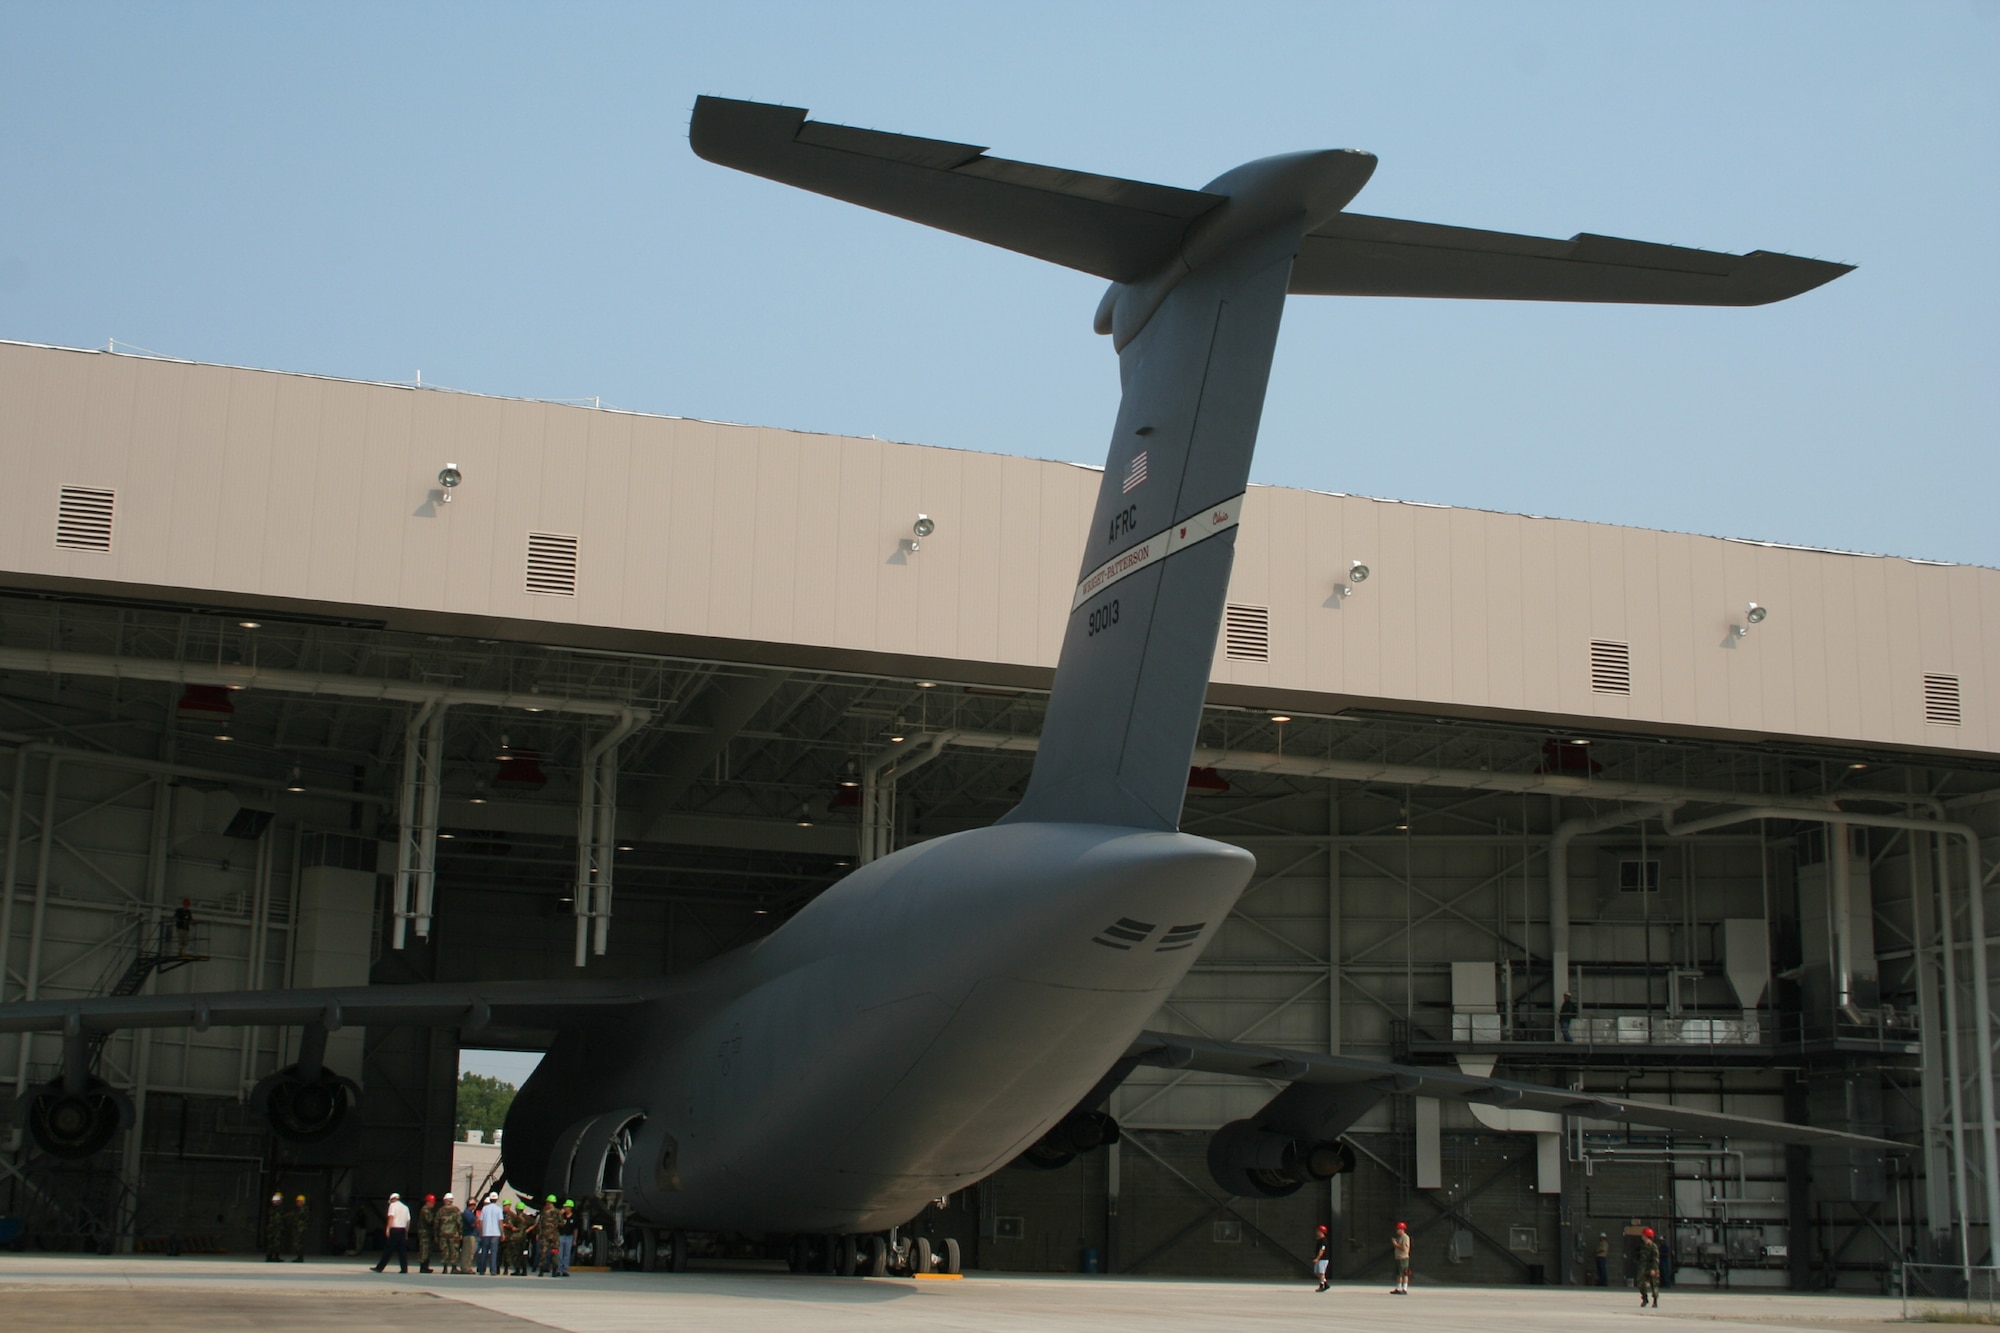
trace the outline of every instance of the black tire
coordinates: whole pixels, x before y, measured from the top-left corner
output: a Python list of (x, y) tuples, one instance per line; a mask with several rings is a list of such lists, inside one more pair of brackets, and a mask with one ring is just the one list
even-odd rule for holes
[(639, 1231), (638, 1260), (637, 1267), (644, 1272), (658, 1271), (660, 1264), (658, 1233), (650, 1228), (644, 1228)]
[(889, 1259), (889, 1247), (885, 1236), (875, 1235), (865, 1238), (860, 1272), (865, 1276), (878, 1278), (887, 1276)]
[(833, 1252), (835, 1256), (834, 1272), (839, 1276), (846, 1277), (856, 1276), (858, 1269), (858, 1252), (857, 1237), (849, 1234), (835, 1238), (833, 1245)]
[(910, 1251), (910, 1271), (912, 1276), (921, 1273), (930, 1273), (934, 1271), (932, 1247), (927, 1239), (919, 1237), (912, 1240)]
[(813, 1239), (814, 1255), (813, 1271), (822, 1275), (838, 1275), (839, 1252), (837, 1238), (830, 1236), (820, 1236)]
[(947, 1238), (944, 1243), (942, 1271), (948, 1274), (958, 1274), (962, 1272), (960, 1242), (955, 1238)]
[(685, 1231), (677, 1230), (669, 1233), (671, 1247), (669, 1265), (669, 1271), (676, 1273), (686, 1273), (688, 1264), (688, 1237)]
[(789, 1243), (787, 1250), (788, 1271), (797, 1274), (807, 1273), (810, 1268), (810, 1248), (806, 1236), (794, 1236)]

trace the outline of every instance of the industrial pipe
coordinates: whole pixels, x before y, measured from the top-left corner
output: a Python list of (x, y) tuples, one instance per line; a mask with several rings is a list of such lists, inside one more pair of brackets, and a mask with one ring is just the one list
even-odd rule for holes
[[(1813, 820), (1832, 825), (1853, 825), (1911, 830), (1962, 839), (1968, 884), (1969, 943), (1973, 970), (1974, 1006), (1982, 1149), (1985, 1169), (1982, 1173), (1989, 1231), (2000, 1228), (2000, 1126), (1996, 1126), (1991, 1023), (1991, 1001), (1983, 878), (1979, 834), (1970, 825), (1900, 816), (1838, 812), (1814, 814), (1778, 806), (1762, 806), (1710, 815), (1678, 826), (1669, 823), (1668, 832), (1674, 836), (1685, 836), (1747, 820), (1767, 818)], [(1945, 879), (1947, 896), (1942, 915), (1949, 921), (1948, 870)]]
[(581, 760), (578, 823), (577, 880), (572, 904), (577, 920), (574, 963), (581, 968), (591, 954), (601, 956), (607, 951), (615, 865), (617, 766), (617, 747), (652, 716), (648, 711), (630, 708), (621, 709), (617, 723), (587, 748)]
[(1674, 800), (1640, 808), (1615, 811), (1602, 816), (1573, 818), (1558, 823), (1552, 833), (1548, 850), (1549, 902), (1552, 972), (1556, 990), (1552, 998), (1558, 1000), (1570, 984), (1570, 929), (1571, 923), (1568, 876), (1568, 850), (1575, 838), (1652, 818), (1668, 819), (1683, 802)]
[(892, 778), (910, 773), (936, 759), (946, 745), (970, 735), (986, 734), (945, 731), (925, 735), (912, 742), (896, 744), (876, 755), (862, 770), (861, 839), (857, 860), (864, 865), (891, 852), (893, 808), (889, 803), (893, 791)]
[(399, 951), (405, 947), (407, 928), (413, 914), (410, 909), (412, 872), (420, 856), (412, 842), (418, 837), (416, 827), (424, 730), (433, 713), (439, 711), (435, 700), (426, 700), (409, 718), (405, 726), (403, 765), (398, 794), (398, 855), (392, 895), (392, 948)]

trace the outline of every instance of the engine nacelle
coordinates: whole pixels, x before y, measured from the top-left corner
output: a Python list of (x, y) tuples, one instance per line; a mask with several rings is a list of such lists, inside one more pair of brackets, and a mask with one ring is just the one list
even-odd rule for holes
[[(542, 1188), (550, 1192), (561, 1191), (578, 1200), (622, 1193), (629, 1187), (625, 1178), (627, 1159), (633, 1156), (634, 1140), (647, 1121), (643, 1108), (623, 1108), (574, 1122), (559, 1136), (542, 1181)], [(677, 1179), (671, 1188), (679, 1188)]]
[(315, 1078), (308, 1078), (295, 1063), (264, 1077), (251, 1092), (250, 1105), (264, 1117), (279, 1137), (291, 1142), (309, 1143), (323, 1140), (335, 1133), (344, 1121), (360, 1089), (350, 1080), (322, 1067)]
[(103, 1149), (120, 1130), (133, 1122), (132, 1106), (125, 1094), (93, 1076), (83, 1094), (65, 1093), (60, 1080), (29, 1089), (19, 1101), (30, 1137), (48, 1155), (69, 1160), (85, 1158)]
[(1077, 1156), (1119, 1141), (1120, 1131), (1114, 1118), (1102, 1111), (1072, 1111), (1023, 1153), (1019, 1160), (1026, 1165), (1053, 1170), (1066, 1165)]
[(1278, 1198), (1294, 1193), (1309, 1181), (1325, 1180), (1354, 1170), (1356, 1158), (1351, 1148), (1338, 1141), (1308, 1143), (1258, 1127), (1253, 1121), (1240, 1120), (1221, 1126), (1210, 1140), (1207, 1157), (1212, 1179), (1231, 1196)]

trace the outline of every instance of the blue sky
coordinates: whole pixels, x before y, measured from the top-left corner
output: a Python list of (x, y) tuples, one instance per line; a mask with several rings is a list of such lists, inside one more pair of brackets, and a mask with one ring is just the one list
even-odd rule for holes
[(1558, 236), (1584, 230), (1728, 250), (1776, 249), (1857, 263), (1859, 271), (1791, 303), (1752, 311), (1298, 298), (1288, 309), (1254, 479), (1312, 488), (1999, 565), (2000, 351), (2000, 3), (1537, 4), (835, 3), (456, 5), (29, 4), (0, 3), (0, 337), (87, 346), (110, 338), (188, 358), (541, 397), (591, 397), (632, 409), (1098, 462), (1116, 403), (1115, 361), (1089, 327), (1098, 281), (707, 165), (685, 147), (686, 114), (700, 91), (806, 106), (824, 120), (986, 144), (1005, 156), (1193, 187), (1247, 158), (1310, 147), (1364, 147), (1382, 162), (1357, 211)]

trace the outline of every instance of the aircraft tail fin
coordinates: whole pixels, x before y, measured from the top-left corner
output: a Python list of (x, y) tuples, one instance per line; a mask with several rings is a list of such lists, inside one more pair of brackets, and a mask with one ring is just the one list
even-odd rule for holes
[(1226, 602), (1233, 547), (1284, 301), (1288, 293), (1730, 305), (1759, 305), (1805, 291), (1847, 271), (1845, 266), (1761, 252), (1738, 256), (1589, 235), (1558, 241), (1344, 213), (1376, 165), (1372, 155), (1348, 151), (1302, 152), (1243, 164), (1195, 192), (988, 157), (979, 146), (821, 124), (794, 108), (701, 97), (689, 128), (693, 149), (707, 160), (1111, 279), (1095, 323), (1118, 351), (1123, 393), (1030, 785), (1008, 819), (1173, 829), (1177, 824)]
[(982, 147), (808, 121), (804, 109), (703, 96), (696, 101), (689, 130), (692, 149), (709, 161), (1117, 281), (1135, 281), (1153, 273), (1176, 256), (1190, 221), (1224, 202), (1218, 195), (988, 157)]

